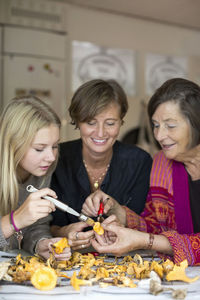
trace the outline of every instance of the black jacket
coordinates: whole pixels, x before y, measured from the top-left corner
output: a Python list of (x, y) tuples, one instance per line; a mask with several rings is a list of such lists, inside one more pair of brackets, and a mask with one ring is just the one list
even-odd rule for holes
[[(143, 211), (149, 186), (149, 181), (152, 159), (148, 153), (141, 149), (135, 146), (122, 144), (121, 142), (116, 141), (113, 147), (113, 156), (107, 173), (101, 186), (101, 190), (111, 196), (121, 204), (126, 206), (133, 210), (139, 214)], [(82, 206), (86, 198), (91, 193), (89, 179), (82, 160), (82, 141), (80, 139), (60, 144), (60, 151), (58, 165), (52, 177), (51, 188), (57, 193), (58, 199), (65, 203), (79, 212), (81, 212)], [(52, 224), (62, 226), (78, 221), (77, 217), (76, 217), (57, 209), (53, 214), (53, 219)]]

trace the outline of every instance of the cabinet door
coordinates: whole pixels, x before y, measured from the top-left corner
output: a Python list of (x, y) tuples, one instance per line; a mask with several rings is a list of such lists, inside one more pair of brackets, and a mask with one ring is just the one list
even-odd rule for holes
[(26, 55), (42, 57), (47, 57), (55, 59), (65, 59), (66, 53), (65, 54), (66, 47), (65, 43), (66, 43), (66, 34), (61, 34), (50, 32), (24, 28), (19, 28), (9, 27), (5, 26), (4, 31), (4, 37), (3, 52), (6, 54), (11, 54)]
[(65, 76), (65, 65), (64, 61), (53, 60), (36, 58), (32, 57), (28, 57), (4, 55), (3, 61), (4, 67), (3, 66), (4, 71), (3, 82), (4, 84), (3, 89), (3, 93), (4, 105), (11, 99), (16, 96), (31, 94), (36, 96), (50, 104), (62, 119), (64, 112), (68, 109), (66, 109)]

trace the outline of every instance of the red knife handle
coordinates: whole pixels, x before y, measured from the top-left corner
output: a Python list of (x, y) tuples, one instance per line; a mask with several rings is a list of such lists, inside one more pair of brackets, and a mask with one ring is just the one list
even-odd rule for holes
[(104, 204), (102, 200), (101, 199), (98, 213), (98, 217), (99, 215), (102, 216), (103, 214), (104, 208)]

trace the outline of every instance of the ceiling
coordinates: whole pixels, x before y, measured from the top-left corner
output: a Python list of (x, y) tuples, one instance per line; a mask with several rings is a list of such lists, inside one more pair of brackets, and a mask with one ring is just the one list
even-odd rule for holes
[(55, 1), (92, 9), (118, 14), (126, 16), (159, 22), (167, 24), (175, 25), (200, 31), (200, 0), (50, 0)]

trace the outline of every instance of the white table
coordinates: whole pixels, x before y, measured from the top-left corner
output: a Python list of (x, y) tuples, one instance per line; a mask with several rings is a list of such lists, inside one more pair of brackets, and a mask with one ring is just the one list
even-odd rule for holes
[[(67, 285), (58, 287), (50, 291), (44, 292), (40, 291), (31, 286), (13, 284), (4, 284), (0, 286), (0, 300), (56, 300), (68, 300), (66, 299), (80, 300), (84, 299), (91, 300), (146, 300), (156, 299), (157, 300), (172, 299), (171, 292), (165, 292), (156, 296), (149, 294), (149, 289), (144, 287), (128, 288), (121, 288), (112, 286), (105, 288), (101, 288), (97, 285), (91, 286), (83, 286), (80, 288), (80, 292), (75, 291), (74, 288), (67, 283)], [(176, 289), (180, 288), (185, 289), (186, 288), (188, 292), (187, 295), (186, 300), (200, 299), (200, 279), (195, 282), (190, 284), (182, 283), (178, 283), (174, 282), (173, 284), (166, 283), (165, 287), (172, 287)], [(189, 277), (200, 276), (200, 267), (188, 267), (186, 272)], [(0, 256), (0, 260), (5, 260), (5, 259)], [(68, 271), (69, 276), (71, 275)]]

